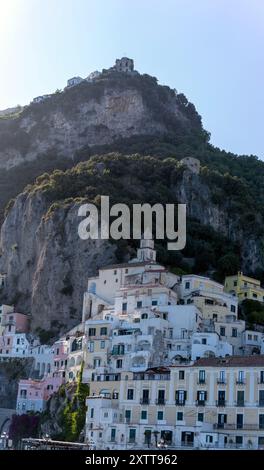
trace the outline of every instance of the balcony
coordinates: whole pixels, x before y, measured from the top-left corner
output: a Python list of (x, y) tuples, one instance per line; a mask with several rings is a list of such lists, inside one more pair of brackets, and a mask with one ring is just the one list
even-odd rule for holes
[(217, 400), (216, 402), (216, 406), (219, 407), (225, 407), (226, 405), (226, 400)]
[(248, 430), (252, 430), (257, 431), (263, 429), (258, 423), (254, 424), (233, 424), (221, 423), (217, 423), (215, 424), (214, 425), (214, 429), (234, 430), (238, 430), (239, 429), (247, 431)]
[(140, 399), (140, 404), (143, 405), (149, 405), (150, 401), (150, 399), (146, 397), (144, 397)]
[(206, 384), (206, 380), (204, 379), (198, 379), (197, 384), (200, 385), (205, 385)]
[(264, 377), (262, 378), (258, 378), (258, 384), (264, 384)]
[(205, 400), (196, 400), (196, 406), (205, 406), (206, 402)]
[(178, 406), (185, 406), (185, 400), (175, 400), (175, 405)]
[(246, 383), (245, 379), (237, 379), (236, 382), (237, 385), (245, 385)]
[(245, 401), (243, 400), (238, 400), (240, 401), (236, 401), (235, 404), (236, 407), (244, 407), (245, 405)]
[(155, 402), (156, 404), (157, 405), (165, 405), (165, 398), (159, 398), (158, 399), (157, 398)]
[(226, 383), (226, 379), (219, 379), (221, 378), (217, 379), (217, 384), (220, 385), (226, 385), (227, 381)]

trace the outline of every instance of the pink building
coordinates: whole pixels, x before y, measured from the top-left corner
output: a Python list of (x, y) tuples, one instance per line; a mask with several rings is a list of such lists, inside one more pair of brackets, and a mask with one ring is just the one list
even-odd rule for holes
[(61, 338), (53, 344), (54, 351), (53, 364), (53, 375), (64, 379), (66, 375), (66, 371), (68, 354), (68, 342), (65, 338)]
[(0, 341), (0, 357), (24, 357), (28, 355), (29, 343), (27, 338), (27, 334), (29, 330), (29, 317), (25, 314), (13, 312), (7, 312), (3, 314)]
[(29, 379), (25, 380), (20, 380), (18, 389), (16, 411), (17, 409), (17, 414), (23, 414), (30, 411), (38, 412), (42, 412), (45, 408), (48, 400), (53, 393), (57, 392), (60, 386), (64, 383), (64, 379), (62, 377), (53, 376), (40, 380)]

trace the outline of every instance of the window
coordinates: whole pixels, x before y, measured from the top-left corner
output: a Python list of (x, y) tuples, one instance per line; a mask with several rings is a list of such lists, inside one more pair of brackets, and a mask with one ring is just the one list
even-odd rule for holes
[(230, 308), (230, 309), (232, 313), (236, 313), (236, 306), (235, 305), (231, 305)]
[(122, 304), (122, 310), (123, 312), (127, 312), (127, 303), (125, 302), (123, 303)]
[(185, 289), (190, 289), (190, 283), (191, 282), (187, 281), (185, 283)]
[(183, 421), (183, 412), (177, 412), (177, 421)]
[(136, 308), (142, 308), (142, 301), (137, 301), (136, 306)]
[(264, 429), (264, 414), (260, 414), (259, 417), (259, 427), (260, 429)]
[(94, 342), (93, 341), (89, 341), (88, 344), (88, 349), (91, 353), (94, 352)]
[(133, 400), (134, 396), (134, 390), (132, 389), (128, 389), (127, 392), (127, 400)]
[(199, 373), (199, 383), (205, 383), (205, 370), (200, 370)]
[(225, 371), (220, 371), (219, 376), (219, 383), (225, 383)]
[(203, 422), (204, 420), (204, 413), (198, 413), (198, 419), (197, 417), (198, 422)]
[(260, 374), (260, 383), (264, 383), (264, 371), (261, 371)]
[(199, 405), (205, 404), (205, 402), (207, 399), (207, 392), (202, 390), (203, 391), (197, 391), (197, 399), (198, 405), (201, 404)]
[(202, 338), (202, 344), (205, 345), (207, 344), (207, 339), (206, 338)]
[(157, 414), (157, 420), (159, 421), (163, 420), (163, 415), (164, 415), (163, 411), (158, 411)]
[(184, 380), (185, 378), (185, 371), (184, 370), (180, 370), (179, 373), (179, 380)]
[(104, 349), (105, 347), (105, 341), (101, 341), (101, 344), (100, 342), (101, 349)]
[(134, 428), (130, 429), (129, 430), (129, 443), (135, 443), (136, 435), (136, 429), (132, 429)]
[(143, 420), (147, 420), (147, 411), (143, 410), (142, 412), (141, 410), (141, 419)]
[(244, 371), (239, 371), (238, 374), (238, 382), (239, 384), (243, 384), (244, 382)]
[(237, 328), (232, 328), (232, 337), (237, 337)]
[(122, 368), (122, 359), (118, 359), (116, 362), (116, 368), (118, 368), (118, 369)]
[(10, 345), (10, 338), (8, 338), (7, 341), (7, 345)]
[(206, 435), (206, 443), (213, 443), (213, 436), (211, 435)]
[(233, 284), (235, 288), (237, 285), (237, 281), (234, 281)]
[(243, 414), (237, 414), (237, 421), (236, 419), (237, 423), (236, 423), (237, 425), (237, 429), (242, 429), (243, 427)]
[(101, 359), (99, 358), (94, 358), (93, 362), (94, 368), (99, 367), (100, 367), (101, 363)]
[(258, 298), (257, 294), (255, 293), (253, 293), (253, 298)]
[(220, 406), (224, 406), (225, 404), (225, 391), (221, 390), (219, 390), (218, 393), (218, 405)]
[(244, 406), (244, 391), (238, 390), (237, 393), (237, 406)]
[(264, 406), (264, 390), (259, 390), (259, 404), (260, 406)]
[(176, 406), (177, 405), (184, 405), (187, 398), (187, 392), (183, 390), (176, 390), (175, 395)]
[(258, 341), (258, 336), (256, 335), (254, 335), (254, 341)]
[(125, 410), (125, 421), (126, 423), (130, 423), (131, 419), (131, 410)]
[(95, 336), (96, 334), (96, 328), (89, 328), (88, 335), (91, 336)]
[(220, 327), (220, 336), (225, 336), (225, 327)]
[(116, 439), (116, 430), (117, 429), (113, 428), (111, 430), (111, 442), (114, 442)]
[(104, 336), (107, 335), (107, 327), (101, 327), (100, 331), (100, 335)]
[(94, 416), (94, 408), (91, 408), (90, 413), (91, 420)]
[(156, 300), (152, 300), (152, 306), (157, 306), (158, 305), (158, 301)]
[(114, 273), (115, 276), (117, 274), (117, 270), (115, 268)]
[(20, 343), (20, 338), (18, 338), (17, 341), (17, 345), (21, 344)]
[(252, 340), (252, 334), (248, 334), (248, 340)]

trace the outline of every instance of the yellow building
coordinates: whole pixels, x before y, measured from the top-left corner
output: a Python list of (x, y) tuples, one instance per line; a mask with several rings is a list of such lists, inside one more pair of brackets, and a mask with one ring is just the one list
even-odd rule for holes
[(236, 295), (241, 302), (246, 299), (255, 300), (260, 302), (264, 302), (264, 288), (262, 288), (259, 280), (245, 276), (242, 272), (238, 272), (238, 275), (228, 276), (225, 279), (225, 285), (224, 287), (226, 292)]

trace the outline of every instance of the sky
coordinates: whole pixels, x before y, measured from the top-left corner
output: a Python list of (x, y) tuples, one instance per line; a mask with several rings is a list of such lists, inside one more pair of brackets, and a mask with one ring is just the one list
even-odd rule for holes
[(159, 83), (168, 85), (185, 94), (190, 101), (194, 103), (203, 120), (203, 125), (211, 134), (211, 142), (218, 147), (239, 154), (254, 154), (264, 159), (263, 117), (264, 103), (263, 75), (264, 71), (264, 0), (257, 0), (0, 0), (0, 109), (16, 105), (29, 103), (33, 97), (63, 88), (68, 78), (77, 75), (85, 77), (92, 71), (110, 67), (116, 59), (125, 55), (134, 59), (137, 71), (158, 77)]

